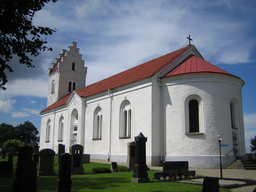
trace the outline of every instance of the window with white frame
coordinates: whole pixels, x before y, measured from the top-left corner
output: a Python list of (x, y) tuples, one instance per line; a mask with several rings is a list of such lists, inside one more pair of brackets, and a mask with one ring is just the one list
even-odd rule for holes
[(197, 95), (192, 95), (188, 97), (187, 98), (185, 102), (185, 108), (186, 120), (185, 124), (186, 130), (186, 134), (192, 134), (203, 133), (203, 110), (202, 112), (203, 107), (201, 98)]
[(119, 133), (120, 131), (119, 136), (121, 138), (130, 138), (131, 136), (131, 105), (129, 101), (127, 100), (126, 100), (121, 104), (120, 111), (120, 128)]
[(50, 142), (51, 132), (51, 123), (50, 119), (47, 121), (46, 130), (45, 142), (48, 143)]
[(78, 112), (75, 108), (72, 112), (71, 117), (71, 135), (70, 139), (71, 141), (71, 145), (73, 145), (77, 143), (78, 127)]
[(230, 103), (230, 112), (231, 126), (232, 129), (236, 129), (238, 128), (236, 120), (236, 116), (237, 110), (236, 111), (237, 105), (237, 101), (234, 99), (232, 99)]
[(59, 125), (58, 138), (58, 142), (63, 142), (64, 132), (64, 120), (63, 116), (61, 116), (59, 121)]
[(71, 92), (74, 90), (76, 90), (76, 85), (75, 81), (69, 81), (68, 91)]
[(53, 80), (52, 83), (52, 92), (50, 93), (55, 93), (55, 80)]
[(102, 136), (102, 111), (101, 107), (97, 107), (95, 110), (94, 114), (93, 129), (93, 140), (100, 140)]

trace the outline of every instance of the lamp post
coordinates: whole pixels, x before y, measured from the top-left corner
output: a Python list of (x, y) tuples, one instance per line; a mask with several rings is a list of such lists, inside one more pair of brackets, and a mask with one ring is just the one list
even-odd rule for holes
[(220, 177), (223, 178), (222, 171), (222, 166), (221, 153), (221, 143), (222, 139), (223, 139), (221, 135), (218, 135), (219, 148), (220, 160)]

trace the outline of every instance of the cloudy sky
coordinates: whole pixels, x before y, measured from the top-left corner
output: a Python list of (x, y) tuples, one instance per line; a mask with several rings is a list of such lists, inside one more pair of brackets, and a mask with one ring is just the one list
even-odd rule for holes
[(41, 11), (36, 13), (33, 21), (35, 25), (57, 28), (57, 32), (47, 37), (48, 45), (53, 48), (53, 52), (44, 52), (38, 57), (33, 59), (34, 68), (28, 68), (18, 63), (18, 59), (14, 58), (10, 63), (15, 72), (8, 75), (7, 91), (0, 90), (0, 123), (5, 122), (15, 126), (27, 120), (31, 121), (40, 130), (40, 117), (39, 112), (46, 107), (48, 79), (48, 69), (58, 56), (62, 49), (68, 49), (72, 41), (76, 41), (86, 65), (88, 68), (87, 85), (157, 57), (181, 48), (188, 43), (186, 37), (191, 34), (192, 42), (207, 61), (243, 79), (245, 83), (243, 90), (243, 108), (245, 125), (246, 151), (250, 152), (249, 144), (252, 137), (256, 135), (256, 48), (256, 1), (250, 0), (243, 1), (233, 0), (219, 0), (214, 1), (188, 0), (179, 1), (167, 0), (83, 0), (77, 1), (67, 0), (60, 0), (56, 3), (48, 3)]

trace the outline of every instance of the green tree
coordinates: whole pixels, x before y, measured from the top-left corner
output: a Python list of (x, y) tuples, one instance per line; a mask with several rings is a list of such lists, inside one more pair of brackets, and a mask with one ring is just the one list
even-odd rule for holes
[(250, 143), (251, 152), (252, 152), (256, 151), (256, 136), (253, 137), (255, 138), (251, 138)]
[(37, 146), (38, 141), (39, 143), (39, 139), (38, 135), (39, 133), (37, 129), (31, 122), (27, 121), (22, 124), (20, 124), (15, 127), (16, 131), (16, 136), (14, 137), (22, 142), (26, 142), (24, 143), (30, 144), (34, 146)]
[(38, 56), (41, 51), (52, 50), (52, 48), (46, 46), (47, 41), (40, 36), (45, 35), (50, 35), (57, 30), (46, 27), (36, 26), (32, 22), (35, 12), (41, 10), (45, 4), (51, 1), (54, 2), (58, 1), (56, 0), (0, 0), (0, 91), (1, 89), (5, 90), (7, 88), (4, 86), (8, 81), (4, 70), (8, 70), (9, 72), (13, 72), (13, 69), (8, 65), (8, 61), (12, 59), (13, 55), (18, 55), (20, 64), (24, 64), (28, 67), (34, 67), (32, 64), (32, 59), (28, 55), (34, 56)]
[(3, 143), (10, 139), (14, 139), (15, 137), (16, 132), (14, 127), (12, 125), (5, 123), (1, 123), (0, 126), (0, 148), (2, 147)]
[(17, 150), (25, 144), (19, 140), (15, 139), (10, 139), (6, 141), (3, 143), (2, 149), (3, 148), (7, 150), (5, 151), (10, 151), (10, 147), (13, 147), (11, 146), (15, 147), (16, 151), (19, 151)]

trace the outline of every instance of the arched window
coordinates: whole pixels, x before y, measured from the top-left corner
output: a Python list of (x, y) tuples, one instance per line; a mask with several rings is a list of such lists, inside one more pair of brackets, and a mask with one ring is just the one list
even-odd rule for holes
[(62, 115), (59, 120), (59, 125), (58, 138), (58, 142), (63, 142), (64, 132), (64, 119)]
[(55, 80), (53, 80), (52, 83), (52, 93), (55, 93)]
[(190, 133), (199, 132), (199, 104), (197, 100), (193, 99), (189, 101), (189, 127)]
[(51, 123), (50, 119), (47, 121), (46, 130), (45, 142), (48, 143), (50, 142), (51, 132)]
[(234, 129), (239, 128), (237, 127), (236, 118), (236, 101), (234, 100), (233, 99), (230, 103), (230, 112), (231, 124), (231, 128)]
[(74, 90), (76, 90), (76, 85), (75, 81), (69, 81), (69, 86), (68, 91), (71, 92)]
[(72, 71), (75, 71), (75, 63), (73, 61), (72, 66)]
[(70, 136), (71, 141), (71, 145), (73, 145), (77, 143), (78, 126), (78, 111), (75, 109), (74, 109), (71, 114), (71, 138)]
[(102, 131), (102, 109), (99, 107), (97, 107), (94, 113), (93, 132), (93, 139), (95, 140), (99, 140), (101, 139)]
[(188, 133), (195, 134), (202, 134), (203, 132), (203, 103), (201, 97), (197, 95), (191, 95), (187, 97), (185, 101), (185, 130), (186, 134), (190, 134)]
[(122, 138), (130, 138), (131, 136), (131, 105), (129, 101), (127, 100), (126, 100), (121, 104), (120, 111), (120, 130), (119, 137)]

